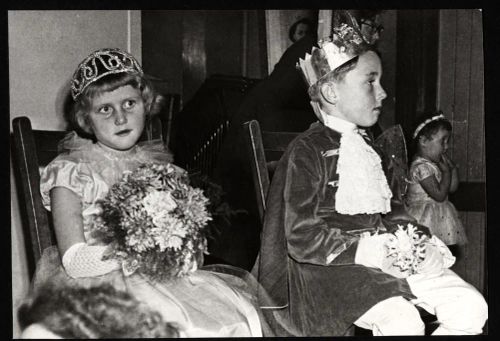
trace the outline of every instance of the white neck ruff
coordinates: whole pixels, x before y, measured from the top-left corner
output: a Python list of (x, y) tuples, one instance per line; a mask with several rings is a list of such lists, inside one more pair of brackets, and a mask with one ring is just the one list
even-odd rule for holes
[(383, 170), (380, 157), (371, 146), (369, 146), (361, 135), (364, 131), (358, 128), (354, 123), (322, 113), (325, 125), (341, 134), (338, 162), (337, 163), (337, 173), (339, 176), (338, 188), (336, 193), (335, 210), (340, 213), (352, 215), (357, 214), (362, 214), (385, 213), (390, 212), (390, 201), (392, 194)]

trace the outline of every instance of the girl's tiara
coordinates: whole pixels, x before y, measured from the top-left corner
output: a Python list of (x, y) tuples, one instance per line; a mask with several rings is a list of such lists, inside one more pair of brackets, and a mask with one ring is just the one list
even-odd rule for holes
[(124, 72), (131, 73), (143, 74), (143, 70), (135, 58), (128, 53), (116, 48), (103, 48), (92, 53), (78, 65), (71, 82), (71, 93), (74, 100), (76, 100), (90, 84), (109, 74), (115, 74)]
[(413, 135), (413, 139), (415, 139), (420, 131), (428, 124), (433, 121), (442, 119), (444, 120), (446, 119), (444, 115), (440, 112), (439, 114), (427, 119), (419, 125), (417, 127)]

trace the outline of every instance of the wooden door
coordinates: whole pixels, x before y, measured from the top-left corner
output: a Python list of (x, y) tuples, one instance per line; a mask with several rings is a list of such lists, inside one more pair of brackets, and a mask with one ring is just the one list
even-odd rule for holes
[[(439, 32), (439, 67), (437, 93), (437, 104), (451, 121), (453, 127), (451, 145), (451, 155), (453, 159), (459, 166), (459, 175), (462, 186), (472, 188), (472, 183), (479, 187), (478, 196), (485, 197), (485, 141), (484, 110), (484, 77), (482, 15), (481, 11), (476, 9), (454, 9), (440, 11), (439, 19), (440, 23)], [(463, 247), (463, 256), (455, 265), (454, 270), (483, 292), (487, 292), (486, 245), (486, 212), (460, 211), (460, 217), (465, 227), (469, 243)], [(477, 199), (469, 198), (470, 202)]]

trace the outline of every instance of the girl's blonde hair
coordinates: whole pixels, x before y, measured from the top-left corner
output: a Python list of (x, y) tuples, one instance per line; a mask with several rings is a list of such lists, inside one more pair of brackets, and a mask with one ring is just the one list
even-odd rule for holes
[(144, 104), (147, 121), (160, 111), (164, 100), (162, 96), (154, 89), (153, 83), (143, 75), (136, 73), (121, 72), (121, 73), (111, 74), (107, 75), (87, 86), (84, 90), (73, 103), (71, 110), (67, 114), (67, 120), (73, 129), (77, 130), (84, 135), (89, 135), (94, 136), (88, 119), (93, 100), (98, 96), (104, 93), (113, 91), (123, 86), (129, 85), (140, 91)]

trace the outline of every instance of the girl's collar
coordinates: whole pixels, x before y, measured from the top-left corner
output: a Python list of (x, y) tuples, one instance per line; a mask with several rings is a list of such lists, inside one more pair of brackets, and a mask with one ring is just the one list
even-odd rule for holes
[(135, 155), (137, 152), (138, 146), (134, 145), (131, 149), (123, 151), (113, 149), (106, 146), (104, 146), (98, 142), (96, 142), (95, 145), (99, 150), (104, 155), (113, 159), (128, 158)]

